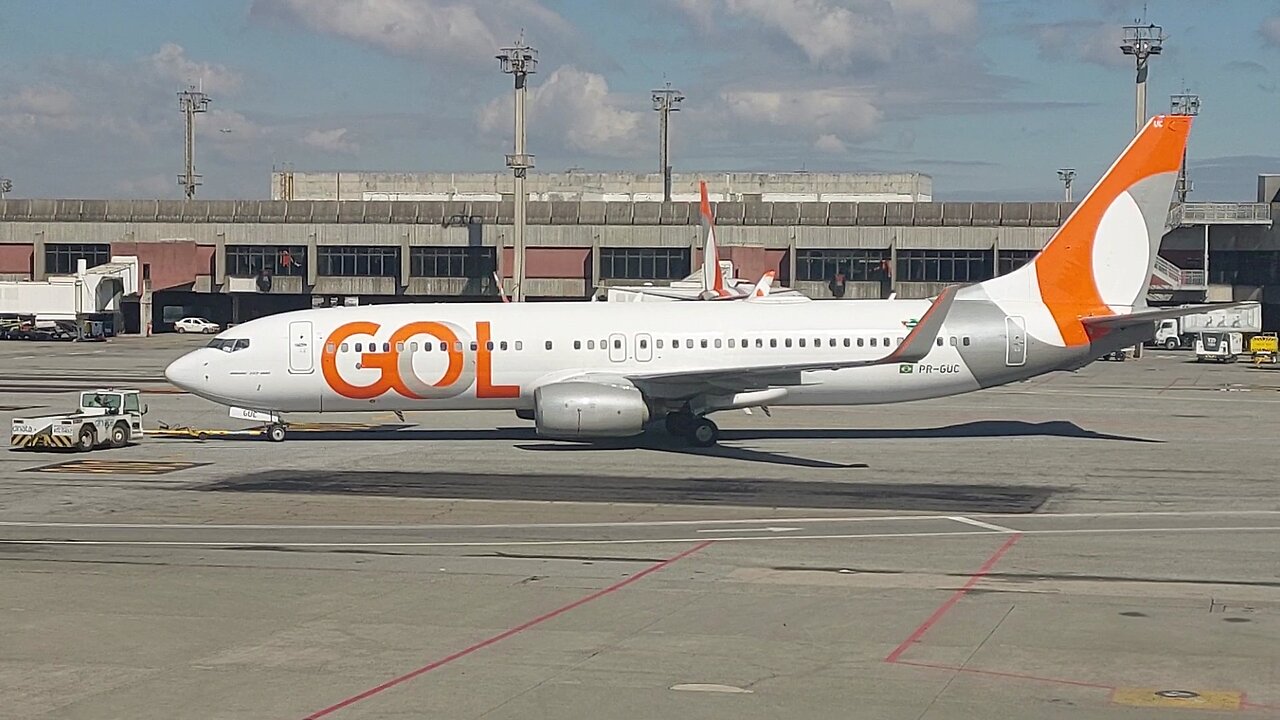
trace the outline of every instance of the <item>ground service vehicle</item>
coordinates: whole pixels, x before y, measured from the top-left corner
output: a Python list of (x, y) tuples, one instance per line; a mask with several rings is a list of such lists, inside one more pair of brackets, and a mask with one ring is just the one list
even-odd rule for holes
[(1164, 319), (1159, 322), (1152, 344), (1170, 350), (1193, 347), (1198, 333), (1206, 331), (1213, 332), (1259, 332), (1262, 328), (1262, 311), (1260, 303), (1248, 302), (1232, 307), (1216, 310), (1185, 315), (1181, 317)]
[(89, 451), (99, 447), (122, 447), (132, 442), (141, 441), (144, 436), (142, 422), (145, 407), (140, 405), (140, 391), (131, 389), (99, 389), (80, 393), (79, 409), (69, 414), (12, 419), (11, 444), (12, 449), (59, 448)]
[(1275, 333), (1264, 333), (1251, 338), (1249, 342), (1249, 349), (1252, 360), (1255, 365), (1280, 363), (1280, 337)]
[(1238, 357), (1243, 351), (1243, 335), (1238, 332), (1200, 332), (1195, 342), (1196, 362), (1212, 361), (1229, 363), (1236, 361)]
[(187, 317), (179, 320), (174, 323), (174, 328), (177, 333), (195, 333), (212, 334), (222, 330), (219, 325), (203, 318), (193, 317)]

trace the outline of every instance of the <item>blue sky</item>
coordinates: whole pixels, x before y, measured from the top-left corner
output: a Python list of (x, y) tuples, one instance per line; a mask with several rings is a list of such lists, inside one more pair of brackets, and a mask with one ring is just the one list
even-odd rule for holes
[[(938, 199), (1051, 199), (1060, 196), (1055, 169), (1074, 165), (1081, 190), (1096, 179), (1132, 135), (1133, 66), (1118, 50), (1119, 27), (1143, 15), (1143, 3), (1124, 0), (660, 0), (627, 3), (584, 0), (84, 0), (74, 3), (7, 0), (0, 7), (0, 175), (14, 179), (14, 197), (178, 197), (182, 127), (174, 93), (199, 82), (214, 100), (199, 124), (198, 165), (206, 198), (266, 197), (271, 169), (442, 171), (500, 170), (510, 143), (510, 79), (499, 74), (493, 51), (523, 32), (542, 57), (531, 85), (529, 139), (539, 170), (590, 169), (656, 170), (657, 123), (647, 92), (667, 79), (688, 96), (673, 122), (673, 163), (678, 170), (910, 170), (931, 174)], [(1204, 100), (1191, 142), (1190, 163), (1196, 199), (1252, 199), (1258, 172), (1280, 172), (1280, 86), (1280, 3), (1237, 0), (1149, 0), (1146, 18), (1166, 28), (1166, 52), (1152, 62), (1149, 111), (1166, 110), (1170, 94), (1188, 87)]]

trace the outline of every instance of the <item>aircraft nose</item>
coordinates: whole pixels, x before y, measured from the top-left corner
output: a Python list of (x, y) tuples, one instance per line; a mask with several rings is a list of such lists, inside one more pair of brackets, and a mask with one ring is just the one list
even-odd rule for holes
[(164, 374), (166, 379), (173, 385), (183, 390), (195, 392), (207, 377), (204, 372), (204, 364), (199, 358), (194, 357), (195, 353), (189, 353), (170, 363), (165, 369)]

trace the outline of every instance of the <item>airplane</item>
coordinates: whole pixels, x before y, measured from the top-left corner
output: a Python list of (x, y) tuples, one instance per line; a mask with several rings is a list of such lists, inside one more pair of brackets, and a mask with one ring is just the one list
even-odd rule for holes
[(164, 374), (179, 389), (231, 407), (233, 416), (263, 421), (272, 441), (286, 438), (285, 413), (505, 409), (533, 422), (538, 436), (581, 440), (639, 435), (659, 419), (670, 433), (697, 447), (715, 445), (720, 430), (708, 416), (719, 411), (790, 405), (855, 405), (912, 401), (960, 394), (1084, 366), (1105, 354), (1152, 338), (1157, 320), (1203, 311), (1206, 306), (1151, 309), (1145, 300), (1192, 117), (1171, 115), (1152, 118), (1036, 257), (1014, 272), (972, 285), (947, 287), (936, 298), (787, 303), (748, 298), (738, 302), (400, 304), (303, 310), (257, 319), (221, 332), (208, 344), (173, 361)]
[(644, 296), (658, 297), (673, 300), (739, 300), (752, 297), (759, 298), (771, 296), (797, 301), (808, 301), (807, 297), (792, 288), (771, 286), (777, 271), (767, 271), (756, 284), (733, 278), (733, 266), (731, 262), (720, 261), (715, 233), (715, 225), (706, 182), (701, 180), (699, 213), (703, 245), (703, 264), (695, 273), (667, 287), (647, 286), (637, 289), (632, 287), (634, 301), (642, 301)]

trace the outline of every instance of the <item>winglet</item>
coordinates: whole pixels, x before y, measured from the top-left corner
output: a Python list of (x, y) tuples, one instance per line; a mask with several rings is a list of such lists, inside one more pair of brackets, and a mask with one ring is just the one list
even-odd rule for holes
[(757, 298), (766, 297), (770, 292), (776, 272), (771, 270), (764, 273), (758, 281), (750, 295)]
[(715, 237), (714, 219), (712, 213), (707, 188), (705, 181), (700, 181), (700, 215), (704, 238), (704, 248), (702, 268), (702, 282), (704, 292), (719, 297), (726, 297), (731, 294), (726, 290), (723, 276), (720, 270), (718, 252)]
[(509, 298), (505, 292), (502, 279), (500, 275), (497, 271), (494, 271), (493, 276), (497, 284), (497, 288), (501, 299), (504, 304), (510, 302)]
[(876, 364), (901, 363), (915, 363), (925, 358), (933, 347), (956, 295), (962, 286), (948, 286), (943, 290), (897, 348), (891, 353), (880, 360)]

